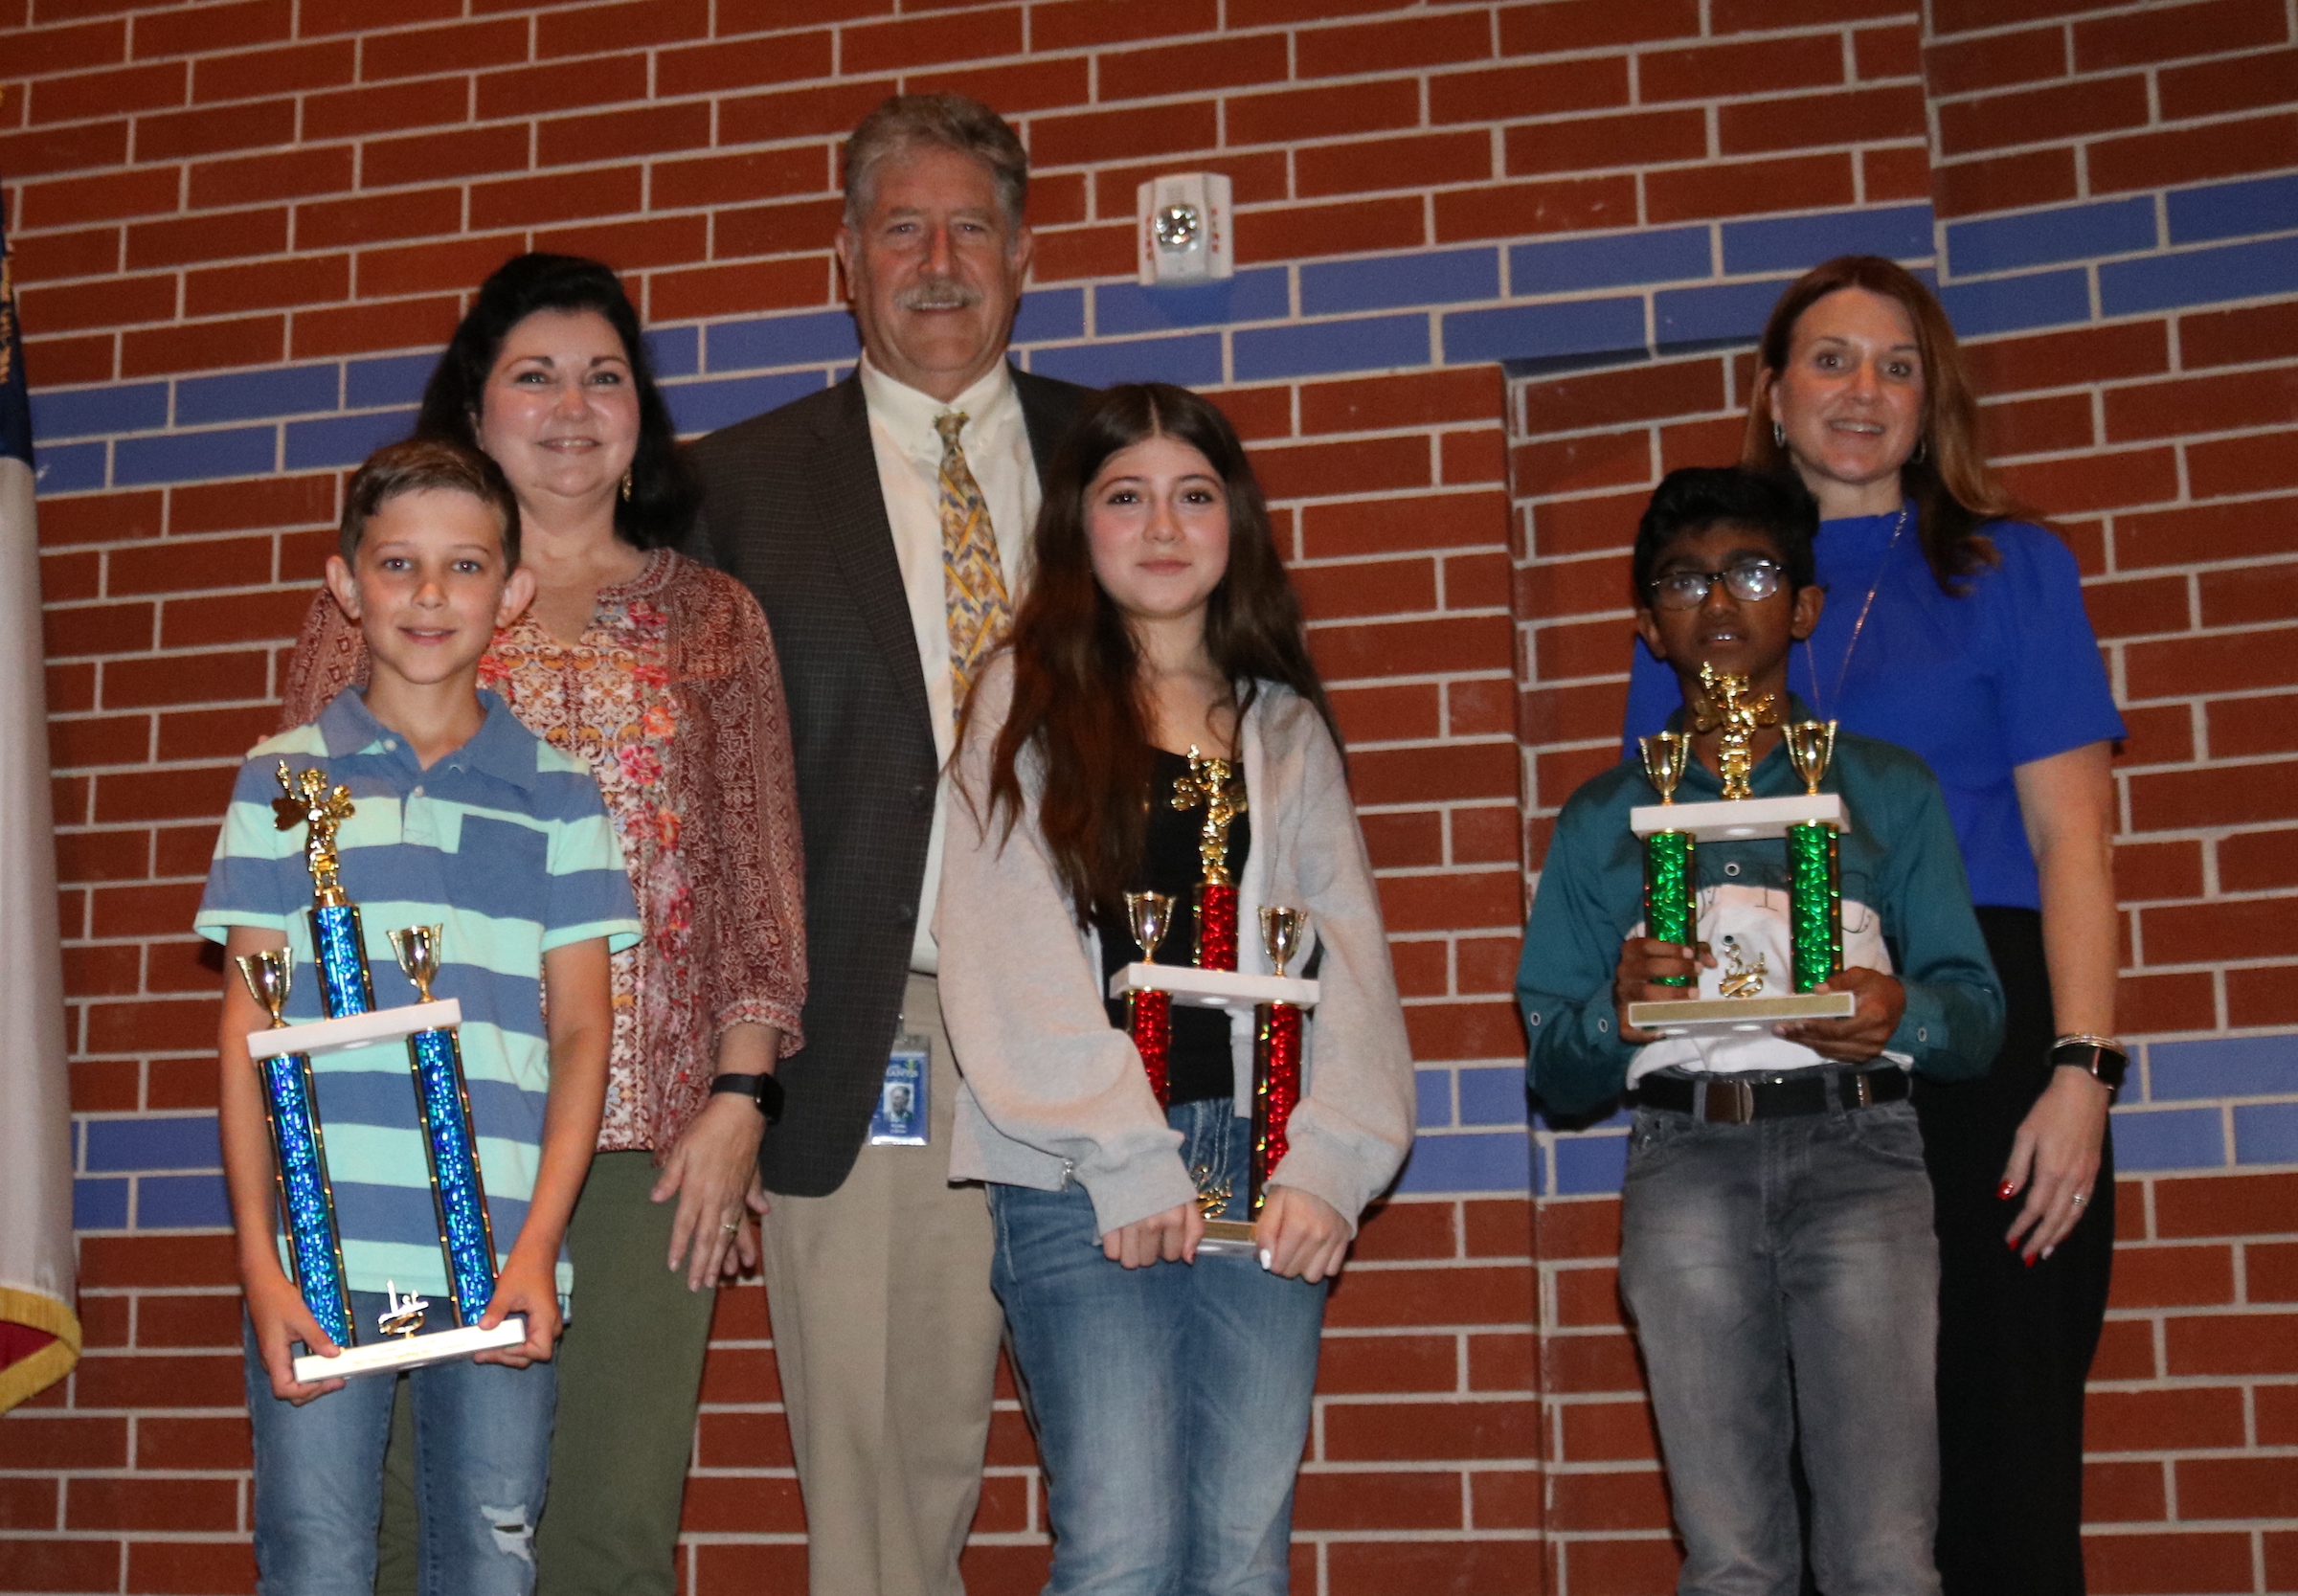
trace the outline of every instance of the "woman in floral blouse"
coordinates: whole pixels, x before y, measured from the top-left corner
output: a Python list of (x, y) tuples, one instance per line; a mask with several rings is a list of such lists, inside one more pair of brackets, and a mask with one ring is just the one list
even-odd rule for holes
[[(777, 1060), (799, 1047), (805, 976), (802, 868), (784, 697), (765, 617), (741, 584), (675, 553), (696, 506), (633, 308), (609, 268), (578, 258), (530, 253), (509, 260), (485, 281), (429, 380), (416, 432), (477, 443), (504, 468), (521, 504), (525, 564), (538, 578), (536, 602), (493, 640), (481, 677), (537, 735), (591, 763), (615, 819), (646, 931), (641, 945), (614, 959), (615, 1022), (608, 1099), (596, 1159), (568, 1235), (578, 1286), (562, 1347), (550, 1494), (536, 1542), (541, 1590), (671, 1593), (680, 1508), (716, 1281), (755, 1262), (755, 1163)], [(288, 673), (283, 722), (298, 725), (367, 670), (358, 633), (323, 593), (310, 609)], [(386, 1586), (405, 1525), (388, 1509), (384, 1536)]]

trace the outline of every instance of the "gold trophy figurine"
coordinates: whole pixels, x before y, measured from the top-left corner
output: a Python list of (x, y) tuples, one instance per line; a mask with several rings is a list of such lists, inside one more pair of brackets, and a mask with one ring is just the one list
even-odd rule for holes
[(1723, 731), (1719, 763), (1724, 801), (1750, 798), (1749, 779), (1753, 770), (1752, 740), (1757, 728), (1778, 725), (1778, 708), (1772, 694), (1750, 700), (1748, 680), (1744, 676), (1717, 671), (1703, 663), (1701, 672), (1701, 692), (1689, 707), (1699, 732)]
[(279, 762), (277, 777), (284, 796), (272, 801), (278, 828), (285, 831), (300, 823), (308, 826), (305, 851), (308, 870), (314, 881), (314, 905), (322, 907), (341, 907), (349, 901), (339, 882), (340, 862), (335, 844), (337, 828), (354, 813), (349, 789), (342, 784), (329, 789), (323, 772), (309, 768), (295, 776), (284, 758)]
[(237, 957), (235, 961), (252, 997), (268, 1013), (270, 1028), (282, 1028), (287, 1024), (282, 1015), (292, 985), (293, 962), (291, 951), (283, 948), (262, 950)]

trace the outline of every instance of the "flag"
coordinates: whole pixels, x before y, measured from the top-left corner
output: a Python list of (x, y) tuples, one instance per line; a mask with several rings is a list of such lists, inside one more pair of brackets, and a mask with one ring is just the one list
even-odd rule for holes
[(79, 1357), (82, 1334), (76, 1315), (69, 1101), (60, 952), (53, 935), (56, 898), (30, 408), (5, 237), (0, 237), (0, 926), (16, 930), (0, 963), (0, 1413), (32, 1397), (70, 1373)]

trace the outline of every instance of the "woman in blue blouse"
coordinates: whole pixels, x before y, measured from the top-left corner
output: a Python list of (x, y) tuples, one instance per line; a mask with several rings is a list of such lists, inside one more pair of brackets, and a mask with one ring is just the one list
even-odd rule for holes
[[(2113, 1038), (2119, 929), (2111, 872), (2111, 743), (2124, 734), (2083, 604), (2076, 560), (2054, 534), (2022, 520), (1992, 479), (1977, 439), (1975, 401), (1949, 322), (1926, 287), (1896, 264), (1871, 256), (1825, 262), (1788, 288), (1763, 333), (1745, 453), (1749, 464), (1793, 468), (1818, 499), (1824, 522), (1814, 551), (1827, 604), (1814, 635), (1792, 660), (1791, 686), (1819, 715), (1920, 752), (1940, 777), (2008, 1006), (2004, 1049), (1982, 1080), (1917, 1088), (1943, 1262), (1938, 1382), (1942, 1478), (1938, 1562), (1947, 1596), (2081, 1596), (2082, 1400), (2106, 1305), (2113, 1231), (2108, 1110), (2124, 1055)], [(1629, 739), (1660, 729), (1678, 693), (1672, 674), (1637, 648), (1628, 715)]]

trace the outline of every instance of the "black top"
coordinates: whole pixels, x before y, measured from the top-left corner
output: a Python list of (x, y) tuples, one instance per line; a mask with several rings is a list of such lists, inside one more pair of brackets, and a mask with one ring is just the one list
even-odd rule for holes
[[(1177, 811), (1170, 800), (1177, 781), (1189, 776), (1184, 755), (1155, 749), (1144, 860), (1133, 889), (1161, 892), (1175, 898), (1172, 921), (1154, 962), (1183, 966), (1195, 964), (1196, 934), (1195, 889), (1202, 877), (1199, 843), (1205, 810)], [(1175, 1104), (1231, 1096), (1235, 1088), (1228, 1012), (1176, 1003), (1172, 1009), (1168, 1067), (1169, 1101)], [(1119, 905), (1116, 913), (1097, 912), (1093, 919), (1101, 943), (1103, 988), (1121, 968), (1143, 957)], [(1227, 863), (1232, 878), (1241, 877), (1250, 845), (1250, 813), (1235, 819), (1228, 834)], [(1106, 1002), (1113, 1026), (1126, 1026), (1126, 1002), (1120, 998)]]

